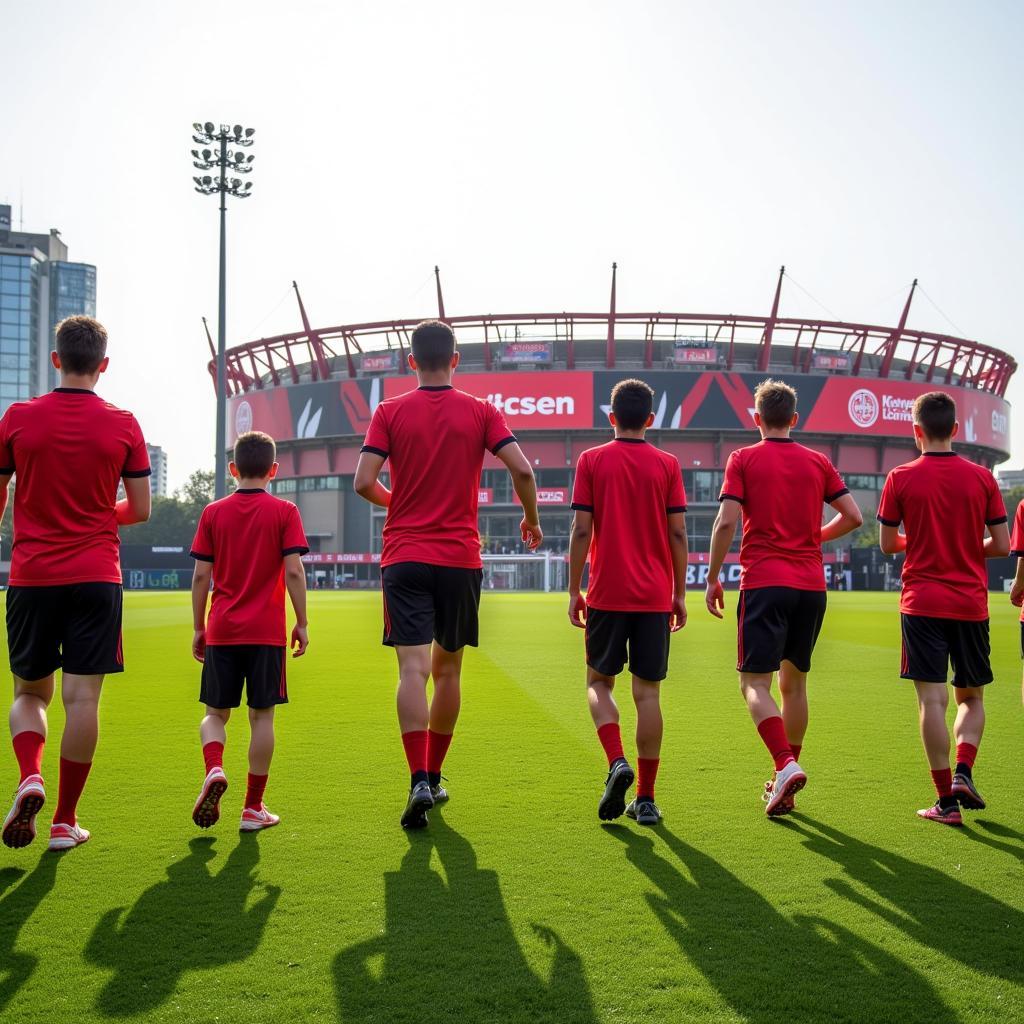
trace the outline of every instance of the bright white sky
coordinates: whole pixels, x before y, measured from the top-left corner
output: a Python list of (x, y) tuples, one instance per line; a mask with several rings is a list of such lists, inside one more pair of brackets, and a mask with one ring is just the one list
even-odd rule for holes
[[(1024, 357), (1018, 305), (1022, 259), (1022, 5), (1012, 2), (650, 2), (349, 2), (146, 3), (61, 0), (3, 5), (0, 201), (23, 202), (25, 230), (61, 229), (72, 258), (98, 266), (98, 314), (111, 331), (111, 368), (100, 391), (136, 412), (149, 439), (169, 450), (171, 486), (212, 461), (214, 399), (200, 317), (217, 324), (217, 203), (191, 191), (190, 124), (197, 119), (256, 127), (254, 197), (229, 210), (229, 345), (300, 326), (289, 282), (297, 278), (314, 324), (433, 313), (432, 266), (441, 264), (448, 313), (606, 308), (611, 260), (619, 261), (619, 310), (767, 312), (779, 264), (828, 308), (846, 319), (895, 323), (913, 276), (964, 333)], [(910, 326), (958, 333), (922, 295), (911, 312)], [(782, 314), (827, 315), (792, 284), (783, 293)], [(1014, 466), (1024, 452), (1024, 412), (1014, 426)], [(1008, 397), (1024, 396), (1024, 369)]]

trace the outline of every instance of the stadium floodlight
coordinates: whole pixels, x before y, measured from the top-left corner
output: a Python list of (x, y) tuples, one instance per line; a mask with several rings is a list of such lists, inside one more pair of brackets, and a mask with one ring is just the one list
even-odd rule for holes
[(222, 124), (218, 127), (210, 121), (203, 123), (193, 122), (193, 141), (200, 146), (212, 147), (191, 151), (195, 169), (216, 171), (216, 176), (208, 174), (193, 177), (195, 190), (203, 195), (220, 195), (219, 311), (216, 379), (217, 391), (215, 457), (215, 497), (222, 498), (226, 490), (226, 407), (227, 385), (226, 350), (226, 201), (228, 196), (240, 199), (252, 197), (252, 183), (237, 177), (228, 177), (228, 173), (251, 174), (254, 157), (227, 148), (229, 144), (251, 147), (254, 129)]

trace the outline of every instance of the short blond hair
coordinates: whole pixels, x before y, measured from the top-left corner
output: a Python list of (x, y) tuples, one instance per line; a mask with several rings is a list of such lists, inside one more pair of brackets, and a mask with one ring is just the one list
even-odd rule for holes
[(797, 392), (793, 387), (782, 381), (768, 378), (756, 387), (754, 394), (755, 408), (764, 426), (770, 429), (780, 429), (789, 426), (796, 412), (797, 402)]

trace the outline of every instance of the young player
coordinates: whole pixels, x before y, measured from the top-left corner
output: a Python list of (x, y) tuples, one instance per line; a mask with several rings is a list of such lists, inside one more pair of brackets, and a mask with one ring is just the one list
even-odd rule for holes
[[(14, 500), (14, 543), (7, 600), (8, 645), (15, 692), (9, 723), (21, 776), (14, 802), (3, 823), (3, 844), (17, 849), (35, 839), (35, 818), (46, 801), (41, 765), (56, 669), (62, 670), (61, 695), (67, 717), (61, 743), (58, 800), (49, 839), (49, 850), (66, 850), (86, 842), (91, 834), (78, 824), (76, 813), (97, 745), (99, 696), (105, 675), (124, 671), (121, 638), (122, 594), (118, 526), (146, 521), (150, 515), (149, 460), (142, 433), (133, 415), (103, 401), (93, 390), (108, 365), (106, 330), (95, 319), (77, 315), (59, 323), (51, 360), (62, 382), (52, 393), (10, 406), (0, 422), (0, 515), (5, 507), (11, 475), (18, 474)], [(117, 502), (118, 484), (124, 480), (126, 498)]]
[[(308, 645), (305, 572), (300, 557), (309, 550), (297, 506), (267, 493), (267, 486), (277, 473), (275, 442), (267, 434), (251, 430), (237, 438), (229, 471), (239, 481), (234, 493), (204, 508), (190, 554), (197, 561), (192, 586), (194, 620), (193, 655), (203, 666), (199, 700), (207, 706), (200, 730), (206, 777), (193, 809), (193, 821), (201, 828), (210, 828), (219, 818), (219, 802), (229, 785), (222, 766), (227, 724), (245, 689), (251, 734), (248, 756), (249, 774), (239, 830), (247, 833), (274, 826), (281, 820), (264, 806), (263, 799), (274, 749), (274, 714), (276, 705), (287, 703), (285, 590), (290, 598), (296, 621), (289, 640), (295, 658), (304, 655)], [(207, 620), (207, 601), (213, 576), (214, 587)]]
[[(705, 602), (712, 615), (723, 618), (724, 594), (719, 575), (742, 512), (743, 528), (740, 553), (741, 579), (737, 609), (740, 688), (752, 719), (774, 762), (775, 776), (765, 787), (766, 814), (775, 816), (791, 812), (794, 795), (808, 780), (798, 761), (808, 723), (806, 680), (826, 609), (826, 593), (821, 544), (843, 536), (862, 525), (862, 514), (829, 458), (794, 441), (789, 434), (798, 422), (796, 390), (782, 382), (768, 379), (755, 388), (755, 422), (763, 440), (732, 452), (727, 461), (718, 514), (712, 534)], [(822, 526), (822, 504), (830, 504), (837, 514), (826, 526)], [(782, 711), (771, 694), (773, 674), (778, 672)]]
[[(1007, 556), (1010, 546), (1005, 507), (992, 473), (952, 452), (951, 444), (958, 432), (955, 402), (943, 392), (933, 392), (917, 397), (913, 407), (913, 432), (922, 457), (890, 471), (883, 489), (878, 512), (881, 551), (890, 554), (905, 552), (900, 603), (902, 634), (901, 678), (914, 681), (918, 699), (921, 735), (938, 798), (935, 805), (918, 811), (919, 817), (949, 825), (962, 825), (961, 809), (983, 809), (985, 805), (971, 775), (985, 724), (983, 687), (991, 681), (986, 558)], [(949, 661), (953, 667), (953, 682), (957, 713), (953, 729), (957, 742), (955, 775), (949, 768), (950, 741), (945, 717), (948, 705), (947, 674)]]
[[(678, 460), (644, 440), (653, 419), (653, 390), (645, 383), (632, 379), (619, 382), (612, 390), (610, 421), (615, 433), (612, 441), (582, 453), (577, 463), (572, 503), (576, 515), (571, 530), (568, 615), (572, 625), (585, 629), (588, 700), (592, 718), (610, 766), (598, 810), (600, 820), (614, 820), (624, 812), (642, 825), (654, 825), (663, 817), (654, 799), (663, 730), (658, 684), (668, 675), (669, 635), (686, 624), (685, 590), (687, 565), (686, 498)], [(626, 807), (625, 795), (634, 780), (634, 772), (624, 754), (613, 687), (628, 658), (637, 717), (636, 738), (639, 776), (636, 798)], [(588, 551), (591, 568), (586, 598), (579, 592)]]
[[(1011, 548), (1010, 555), (1017, 558), (1015, 577), (1010, 592), (1010, 600), (1012, 605), (1019, 608), (1024, 608), (1024, 502), (1020, 502), (1015, 514), (1011, 538)], [(1024, 660), (1024, 611), (1023, 609), (1020, 620), (1021, 642), (1021, 655)], [(1024, 702), (1024, 679), (1022, 679), (1022, 702)]]
[[(383, 531), (382, 582), (384, 605), (384, 644), (395, 648), (400, 672), (397, 699), (398, 719), (411, 776), (410, 794), (400, 822), (405, 829), (427, 826), (427, 810), (449, 798), (441, 782), (441, 770), (459, 715), (462, 648), (478, 645), (478, 609), (482, 576), (481, 546), (477, 520), (479, 484), (485, 452), (490, 451), (507, 467), (524, 510), (521, 537), (531, 552), (542, 542), (533, 472), (498, 408), (453, 388), (451, 381), (459, 360), (452, 328), (439, 320), (421, 322), (412, 333), (410, 363), (420, 387), (404, 396), (382, 402), (375, 410), (356, 469), (354, 489), (367, 500), (388, 510)], [(392, 490), (385, 488), (377, 477), (389, 459)], [(425, 688), (430, 677), (434, 680), (433, 699), (428, 703)]]

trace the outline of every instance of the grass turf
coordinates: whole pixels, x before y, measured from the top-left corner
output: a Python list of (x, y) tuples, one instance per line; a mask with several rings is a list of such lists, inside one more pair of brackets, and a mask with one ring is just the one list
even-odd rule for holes
[[(190, 810), (201, 776), (197, 666), (189, 659), (190, 617), (187, 594), (127, 594), (125, 644), (129, 672), (108, 684), (103, 703), (101, 749), (79, 814), (94, 840), (64, 856), (0, 848), (0, 1019), (9, 1022), (141, 1020), (164, 1021), (592, 1022), (601, 1021), (897, 1022), (1011, 1021), (1024, 1014), (1024, 842), (1020, 777), (1021, 725), (1017, 616), (1001, 595), (992, 595), (995, 683), (976, 777), (991, 806), (959, 831), (915, 819), (913, 811), (933, 801), (909, 684), (897, 681), (899, 629), (895, 595), (834, 594), (811, 678), (811, 725), (802, 759), (811, 779), (790, 819), (766, 821), (758, 795), (770, 766), (734, 684), (734, 623), (713, 621), (693, 594), (690, 625), (673, 640), (672, 671), (662, 690), (667, 730), (657, 796), (667, 821), (647, 832), (627, 821), (602, 827), (595, 816), (605, 768), (584, 700), (582, 635), (567, 624), (562, 596), (486, 594), (483, 599), (482, 649), (466, 654), (464, 713), (445, 769), (453, 799), (423, 834), (405, 835), (397, 825), (407, 779), (393, 712), (394, 654), (380, 647), (379, 596), (370, 594), (311, 594), (312, 645), (306, 659), (289, 664), (292, 703), (278, 714), (278, 749), (266, 800), (283, 824), (263, 835), (239, 837), (236, 823), (244, 788), (247, 725), (242, 715), (230, 724), (226, 766), (231, 781), (220, 825), (202, 834), (191, 825)], [(55, 800), (61, 711), (54, 708), (44, 769)], [(634, 719), (626, 686), (620, 700), (627, 739)]]

